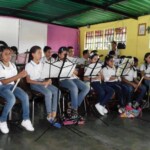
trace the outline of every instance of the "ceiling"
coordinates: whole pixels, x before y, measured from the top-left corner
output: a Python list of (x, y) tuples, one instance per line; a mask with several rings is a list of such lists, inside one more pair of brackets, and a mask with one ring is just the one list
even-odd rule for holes
[(77, 28), (83, 26), (99, 23), (101, 23), (130, 18), (136, 19), (140, 16), (150, 14), (150, 0), (0, 0), (0, 15), (16, 17), (31, 20), (48, 23), (56, 24), (64, 26), (72, 27)]

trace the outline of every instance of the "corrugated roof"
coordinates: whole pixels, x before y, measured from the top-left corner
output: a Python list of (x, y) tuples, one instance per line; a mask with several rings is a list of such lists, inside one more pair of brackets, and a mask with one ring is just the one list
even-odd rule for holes
[(84, 26), (90, 24), (100, 23), (112, 21), (121, 19), (126, 18), (133, 18), (135, 19), (141, 15), (150, 14), (150, 0), (0, 0), (0, 15), (3, 15), (16, 17), (33, 20), (49, 23), (53, 23), (65, 26), (76, 27)]

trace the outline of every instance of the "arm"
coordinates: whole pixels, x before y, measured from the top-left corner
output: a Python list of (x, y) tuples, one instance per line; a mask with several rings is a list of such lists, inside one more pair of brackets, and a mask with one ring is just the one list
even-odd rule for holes
[(28, 73), (24, 70), (18, 74), (17, 75), (7, 79), (1, 80), (2, 84), (4, 84), (5, 85), (17, 80), (20, 78), (24, 78), (27, 74)]
[[(92, 78), (92, 82), (94, 80), (100, 80), (101, 82), (101, 76), (96, 76), (98, 77)], [(90, 77), (84, 77), (84, 81), (90, 81)]]
[(134, 87), (135, 88), (137, 88), (138, 85), (136, 83), (126, 80), (123, 76), (122, 79), (123, 82), (128, 84)]
[(27, 76), (26, 79), (27, 83), (31, 84), (42, 85), (46, 86), (47, 88), (47, 86), (52, 84), (52, 81), (50, 79), (46, 81), (40, 81), (42, 82), (39, 81), (31, 80), (29, 76)]

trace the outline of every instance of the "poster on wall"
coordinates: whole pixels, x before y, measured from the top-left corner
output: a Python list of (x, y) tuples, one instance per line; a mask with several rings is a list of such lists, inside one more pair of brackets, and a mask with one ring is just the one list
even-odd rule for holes
[(146, 23), (141, 23), (143, 24), (139, 24), (138, 27), (138, 36), (142, 36), (146, 35)]

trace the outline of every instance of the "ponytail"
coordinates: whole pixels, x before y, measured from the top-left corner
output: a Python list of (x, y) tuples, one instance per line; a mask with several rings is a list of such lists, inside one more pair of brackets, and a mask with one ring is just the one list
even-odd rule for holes
[(32, 55), (34, 52), (35, 54), (37, 50), (42, 49), (38, 46), (34, 46), (30, 49), (29, 56), (29, 63), (32, 59), (33, 61), (33, 57)]
[(105, 57), (104, 64), (102, 67), (102, 68), (107, 67), (107, 62), (112, 59), (113, 59), (113, 56), (112, 55), (108, 55)]
[(146, 60), (146, 58), (150, 56), (150, 52), (149, 52), (145, 54), (144, 59), (145, 65), (146, 71), (148, 67), (148, 64)]

